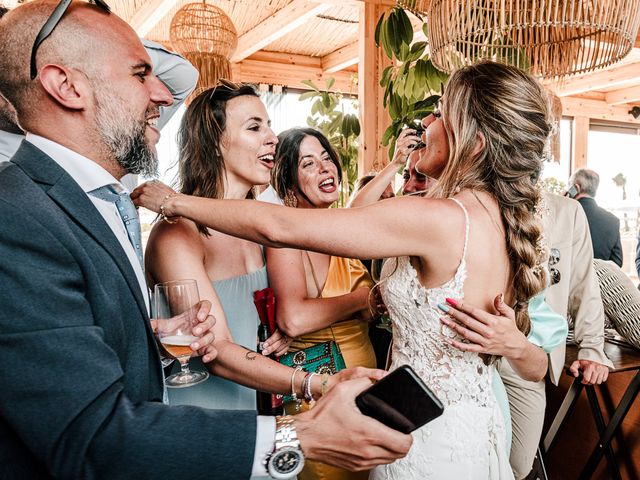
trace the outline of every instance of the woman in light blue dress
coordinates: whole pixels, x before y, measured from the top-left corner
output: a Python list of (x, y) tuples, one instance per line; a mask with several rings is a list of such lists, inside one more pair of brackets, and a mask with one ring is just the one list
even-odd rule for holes
[[(157, 223), (152, 230), (146, 251), (145, 263), (149, 284), (182, 279), (196, 279), (200, 298), (211, 301), (213, 314), (217, 320), (214, 329), (217, 359), (206, 366), (212, 375), (201, 384), (181, 389), (169, 389), (169, 403), (194, 405), (218, 409), (256, 409), (256, 389), (272, 393), (289, 394), (293, 385), (298, 396), (304, 395), (301, 389), (304, 372), (298, 372), (255, 352), (259, 320), (253, 300), (253, 292), (269, 286), (262, 247), (258, 244), (223, 234), (186, 219)], [(216, 87), (205, 91), (195, 98), (186, 111), (179, 131), (179, 189), (181, 193), (210, 198), (238, 199), (253, 198), (253, 186), (268, 184), (276, 150), (277, 138), (271, 129), (266, 109), (252, 86), (223, 82)], [(265, 353), (284, 354), (291, 340), (276, 331), (266, 343)], [(314, 377), (310, 387), (315, 399), (322, 393), (321, 378)], [(354, 373), (346, 372), (330, 378), (329, 386)], [(206, 368), (197, 357), (189, 363), (196, 370)], [(359, 371), (367, 376), (378, 373)]]

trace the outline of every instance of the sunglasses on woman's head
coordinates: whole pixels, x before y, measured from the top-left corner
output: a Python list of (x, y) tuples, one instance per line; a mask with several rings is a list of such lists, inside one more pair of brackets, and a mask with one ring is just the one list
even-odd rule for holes
[(239, 89), (242, 85), (243, 84), (238, 84), (229, 80), (225, 79), (219, 79), (216, 88), (225, 88), (231, 90), (235, 90)]
[(559, 270), (555, 266), (559, 263), (560, 259), (560, 251), (556, 248), (551, 248), (550, 251), (548, 266), (549, 264), (549, 272), (551, 279), (551, 285), (555, 285), (561, 281), (561, 274)]
[(219, 79), (217, 85), (209, 90), (208, 99), (210, 101), (214, 99), (215, 93), (217, 90), (234, 91), (239, 89), (245, 84), (238, 84), (229, 80), (223, 79)]
[[(30, 69), (30, 74), (31, 80), (35, 79), (37, 75), (36, 56), (38, 50), (41, 44), (48, 38), (59, 23), (67, 10), (72, 1), (73, 0), (61, 0), (60, 2), (53, 11), (37, 35), (31, 52)], [(106, 12), (110, 12), (110, 7), (102, 0), (90, 0)]]

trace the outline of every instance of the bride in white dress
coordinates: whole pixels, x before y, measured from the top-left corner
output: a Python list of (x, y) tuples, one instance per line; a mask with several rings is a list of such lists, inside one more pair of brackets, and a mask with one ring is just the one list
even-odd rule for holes
[[(441, 320), (446, 297), (462, 300), (493, 312), (493, 292), (504, 292), (505, 302), (514, 307), (518, 338), (507, 348), (520, 350), (508, 360), (523, 378), (536, 381), (543, 377), (547, 367), (545, 353), (525, 340), (531, 324), (527, 312), (528, 299), (545, 287), (546, 273), (540, 266), (544, 253), (541, 241), (541, 225), (535, 213), (541, 195), (535, 185), (541, 169), (544, 149), (551, 129), (551, 117), (546, 93), (536, 80), (517, 69), (490, 62), (482, 62), (455, 72), (447, 84), (439, 110), (423, 120), (425, 149), (417, 165), (418, 171), (441, 172), (438, 183), (424, 198), (406, 197), (385, 200), (363, 208), (314, 210), (292, 209), (254, 202), (214, 200), (175, 194), (170, 188), (158, 183), (143, 184), (132, 195), (135, 203), (170, 216), (183, 216), (219, 231), (274, 247), (296, 247), (345, 257), (364, 258), (394, 258), (385, 265), (383, 293), (394, 323), (393, 366), (410, 363), (446, 406), (442, 416), (414, 433), (414, 444), (406, 458), (371, 472), (374, 479), (513, 479), (508, 460), (504, 423), (490, 385), (494, 371), (490, 356), (469, 352), (464, 339), (495, 335), (487, 325), (476, 324), (472, 331)], [(328, 176), (319, 164), (317, 174), (319, 189), (334, 187), (325, 183)], [(499, 354), (507, 350), (506, 346), (486, 353)], [(304, 435), (299, 438), (305, 451)]]
[(513, 475), (509, 463), (504, 418), (492, 390), (492, 375), (497, 375), (495, 367), (486, 365), (478, 354), (458, 350), (444, 339), (455, 335), (440, 320), (446, 300), (464, 298), (464, 285), (467, 273), (467, 248), (470, 227), (468, 214), (462, 202), (453, 198), (463, 211), (466, 225), (461, 260), (453, 277), (441, 286), (427, 289), (421, 283), (409, 257), (391, 259), (385, 263), (382, 273), (382, 294), (393, 322), (393, 345), (391, 370), (409, 363), (445, 406), (443, 415), (414, 432), (414, 443), (407, 457), (391, 464), (379, 467), (371, 474), (370, 479), (395, 479), (399, 480), (428, 478), (443, 479), (512, 479)]

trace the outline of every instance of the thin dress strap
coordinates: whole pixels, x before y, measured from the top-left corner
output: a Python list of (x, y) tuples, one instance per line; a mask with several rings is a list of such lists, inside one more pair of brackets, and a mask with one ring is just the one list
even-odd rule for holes
[[(320, 284), (316, 275), (315, 270), (308, 251), (303, 250), (304, 255), (305, 254), (310, 266), (312, 276), (318, 293), (316, 298), (321, 298), (324, 288), (321, 288)], [(337, 341), (331, 325), (328, 326), (330, 330), (333, 338), (333, 341), (337, 343)], [(332, 259), (330, 256), (330, 263)]]
[(459, 200), (454, 198), (449, 198), (458, 204), (464, 212), (466, 225), (465, 226), (465, 237), (461, 263), (465, 261), (466, 255), (469, 236), (469, 228), (470, 224), (469, 217), (467, 210), (463, 204)]

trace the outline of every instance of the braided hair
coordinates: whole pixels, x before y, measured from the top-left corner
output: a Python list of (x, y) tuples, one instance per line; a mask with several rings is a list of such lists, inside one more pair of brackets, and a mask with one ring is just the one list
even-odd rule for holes
[[(546, 272), (541, 266), (544, 255), (541, 221), (535, 213), (541, 197), (537, 182), (541, 169), (545, 149), (552, 127), (550, 106), (545, 90), (533, 77), (516, 68), (488, 61), (483, 61), (456, 71), (451, 77), (444, 92), (442, 110), (444, 127), (448, 137), (450, 151), (449, 160), (432, 195), (443, 198), (451, 196), (462, 188), (489, 192), (497, 200), (506, 232), (506, 244), (510, 265), (516, 323), (519, 330), (527, 335), (531, 325), (527, 310), (529, 299), (546, 287)], [(479, 136), (484, 137), (484, 148), (478, 153), (477, 144)]]

